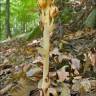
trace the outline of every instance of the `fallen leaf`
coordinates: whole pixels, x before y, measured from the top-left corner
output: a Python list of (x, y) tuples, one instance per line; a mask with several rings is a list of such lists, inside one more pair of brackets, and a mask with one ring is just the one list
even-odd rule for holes
[(56, 88), (49, 88), (49, 94), (51, 94), (53, 96), (58, 96)]
[(81, 87), (86, 91), (84, 92), (89, 92), (91, 88), (91, 85), (89, 80), (87, 79), (83, 79), (80, 84), (80, 88)]
[(65, 70), (66, 66), (63, 66), (62, 68), (57, 71), (58, 77), (60, 82), (65, 81), (63, 80), (67, 79), (68, 75), (69, 77), (69, 72), (66, 72)]
[(60, 96), (70, 96), (70, 90), (68, 86), (68, 85), (63, 83), (62, 86), (62, 91)]
[(34, 68), (30, 69), (30, 70), (26, 72), (27, 77), (37, 76), (40, 72), (42, 72), (41, 68)]

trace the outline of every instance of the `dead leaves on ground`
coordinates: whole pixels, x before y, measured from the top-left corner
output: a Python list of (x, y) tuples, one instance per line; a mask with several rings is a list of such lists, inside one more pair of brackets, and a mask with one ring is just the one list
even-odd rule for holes
[[(17, 72), (22, 69), (26, 74), (28, 78), (30, 77), (30, 79), (34, 81), (38, 81), (42, 78), (43, 60), (41, 55), (39, 55), (43, 52), (41, 44), (42, 45), (40, 40), (34, 40), (34, 41), (28, 44), (29, 45), (24, 45), (17, 47), (17, 50), (14, 46), (14, 48), (4, 48), (7, 50), (4, 52), (4, 51), (0, 52), (0, 56), (2, 54), (4, 55), (5, 54), (4, 60), (2, 64), (4, 63), (7, 66), (7, 64), (13, 64), (12, 62), (10, 63), (8, 62), (12, 60), (10, 59), (16, 55), (16, 59), (18, 56), (19, 60), (17, 61), (20, 61), (24, 56), (24, 60), (21, 60), (24, 62), (17, 63), (19, 64), (15, 66), (15, 70), (17, 73), (13, 76), (18, 76), (12, 80), (17, 80), (19, 84), (14, 88), (11, 90), (16, 90), (11, 94), (16, 94), (12, 96), (19, 96), (18, 94), (22, 94), (20, 96), (24, 96), (29, 94), (29, 90), (31, 90), (32, 85), (28, 84), (25, 79), (23, 80), (22, 78), (25, 78), (24, 74), (23, 76), (19, 75), (21, 76), (16, 75), (20, 73)], [(55, 48), (50, 48), (50, 56), (53, 61), (54, 66), (55, 65), (58, 64), (62, 62), (62, 60), (66, 59), (68, 60), (72, 59), (69, 55), (64, 52), (61, 52), (59, 46), (55, 46)], [(73, 81), (74, 84), (72, 85), (74, 86), (73, 89), (78, 90), (80, 90), (79, 86), (79, 82), (75, 81), (74, 80), (81, 80), (82, 83), (80, 83), (82, 85), (81, 90), (83, 86), (83, 88), (86, 92), (86, 90), (88, 91), (89, 89), (91, 90), (95, 90), (96, 88), (95, 84), (96, 82), (95, 80), (84, 80), (89, 82), (83, 82), (82, 77), (83, 76), (76, 76)], [(65, 70), (64, 66), (58, 70), (54, 70), (54, 72), (50, 72), (49, 75), (49, 76), (51, 80), (55, 80), (56, 79), (58, 83), (59, 83), (65, 80), (68, 80), (69, 75)], [(70, 40), (74, 39), (72, 38), (78, 39), (76, 38), (81, 38), (82, 36), (86, 36), (85, 37), (89, 34), (90, 37), (94, 32), (92, 33), (87, 33), (87, 35), (83, 32), (78, 32), (78, 35), (77, 33), (69, 36), (68, 37), (70, 37)], [(76, 65), (75, 68), (78, 69), (80, 65), (80, 61), (76, 57), (74, 60), (74, 57), (71, 63), (74, 65)], [(70, 92), (68, 90), (69, 90), (69, 85), (65, 85), (68, 89), (64, 88), (64, 91), (63, 88), (64, 86), (61, 87), (62, 89), (60, 92), (63, 94), (67, 92), (69, 94)], [(61, 40), (60, 42), (65, 44), (69, 44), (69, 42), (65, 40), (67, 40), (68, 39), (66, 35), (64, 40)], [(56, 95), (57, 89), (56, 89), (52, 87), (49, 89), (54, 90), (49, 93), (52, 93)], [(8, 68), (2, 67), (0, 70), (3, 68), (5, 71), (4, 71), (7, 75), (7, 71), (9, 71), (9, 69), (7, 70), (4, 69)], [(31, 63), (27, 63), (23, 61), (27, 61), (28, 59), (32, 60)], [(58, 86), (58, 84), (55, 84), (57, 83), (53, 81), (52, 86)], [(94, 56), (91, 56), (91, 63), (96, 59), (92, 58)], [(75, 74), (78, 75), (78, 72), (75, 71)], [(5, 59), (6, 57), (10, 57), (9, 59)], [(77, 49), (80, 49), (80, 47), (79, 45)], [(19, 57), (21, 54), (22, 56), (19, 59)], [(21, 90), (17, 90), (18, 87)], [(31, 82), (29, 80), (27, 82)], [(75, 82), (77, 85), (75, 86)], [(90, 84), (91, 85), (91, 89), (90, 88)], [(21, 66), (18, 65), (20, 64)], [(87, 87), (85, 86), (88, 85)], [(58, 42), (57, 40), (56, 42)], [(57, 43), (56, 45), (58, 45)], [(2, 50), (4, 50), (3, 48)], [(5, 53), (1, 53), (3, 52)], [(39, 65), (39, 69), (38, 67)], [(22, 93), (23, 92), (25, 93)]]

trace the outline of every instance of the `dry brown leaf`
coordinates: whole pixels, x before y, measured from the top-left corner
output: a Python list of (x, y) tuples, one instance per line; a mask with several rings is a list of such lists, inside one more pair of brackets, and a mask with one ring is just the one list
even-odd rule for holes
[(41, 68), (33, 68), (31, 69), (30, 70), (26, 72), (27, 77), (38, 76), (40, 72), (41, 74), (42, 70)]
[(80, 87), (84, 89), (86, 91), (84, 92), (89, 92), (91, 88), (91, 85), (89, 80), (87, 79), (83, 79), (80, 84)]
[(91, 59), (91, 62), (92, 66), (96, 66), (96, 53), (90, 53), (88, 54), (90, 61)]
[(18, 83), (14, 88), (10, 89), (10, 92), (9, 93), (13, 96), (29, 96), (30, 91), (34, 90), (36, 87), (36, 83), (35, 82), (30, 80), (31, 79), (25, 78), (21, 78), (18, 82)]
[(82, 76), (78, 76), (74, 77), (74, 79), (78, 80), (82, 79)]
[(29, 64), (25, 64), (23, 67), (23, 71), (26, 72), (31, 68), (31, 65)]
[(54, 55), (58, 55), (59, 57), (60, 53), (58, 48), (54, 48), (50, 53), (50, 56)]
[(34, 47), (38, 46), (40, 43), (40, 41), (38, 40), (33, 40), (33, 42), (27, 44), (27, 46)]
[(56, 72), (49, 72), (49, 77), (51, 78), (55, 76), (56, 76)]
[(42, 62), (43, 64), (43, 58), (41, 56), (37, 56), (33, 62), (33, 64), (35, 64), (39, 62)]
[(49, 88), (49, 93), (53, 96), (58, 96), (56, 88)]
[(63, 83), (62, 86), (62, 91), (60, 96), (70, 96), (70, 90), (68, 86), (68, 85)]
[(71, 64), (72, 62), (71, 67), (74, 69), (78, 69), (76, 70), (80, 69), (80, 60), (76, 58), (71, 58)]
[(79, 71), (75, 69), (74, 72), (75, 75), (79, 75)]
[(66, 72), (65, 70), (65, 66), (64, 66), (59, 70), (57, 72), (59, 79), (60, 82), (65, 81), (63, 80), (67, 79), (68, 75), (69, 77), (69, 72)]
[(9, 90), (11, 90), (9, 89), (13, 86), (12, 82), (11, 84), (9, 84), (4, 88), (0, 90), (0, 94), (4, 94), (5, 93)]

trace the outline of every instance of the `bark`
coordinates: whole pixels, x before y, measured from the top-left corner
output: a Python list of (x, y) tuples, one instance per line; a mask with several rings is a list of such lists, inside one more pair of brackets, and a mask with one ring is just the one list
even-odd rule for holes
[[(0, 2), (0, 35), (1, 35), (1, 0)], [(1, 36), (0, 36), (0, 37), (1, 37)]]
[(10, 29), (10, 0), (6, 0), (6, 35), (7, 39), (8, 37), (12, 37)]
[(22, 21), (21, 24), (21, 32), (24, 33), (26, 32), (26, 23)]
[(25, 33), (25, 23), (23, 21), (22, 26), (22, 32)]

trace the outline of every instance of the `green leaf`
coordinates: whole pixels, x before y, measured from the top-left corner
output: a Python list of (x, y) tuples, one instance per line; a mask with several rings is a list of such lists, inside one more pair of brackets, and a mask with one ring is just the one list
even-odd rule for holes
[(92, 11), (87, 18), (85, 22), (85, 26), (87, 27), (91, 27), (92, 28), (96, 27), (96, 8), (92, 10)]

